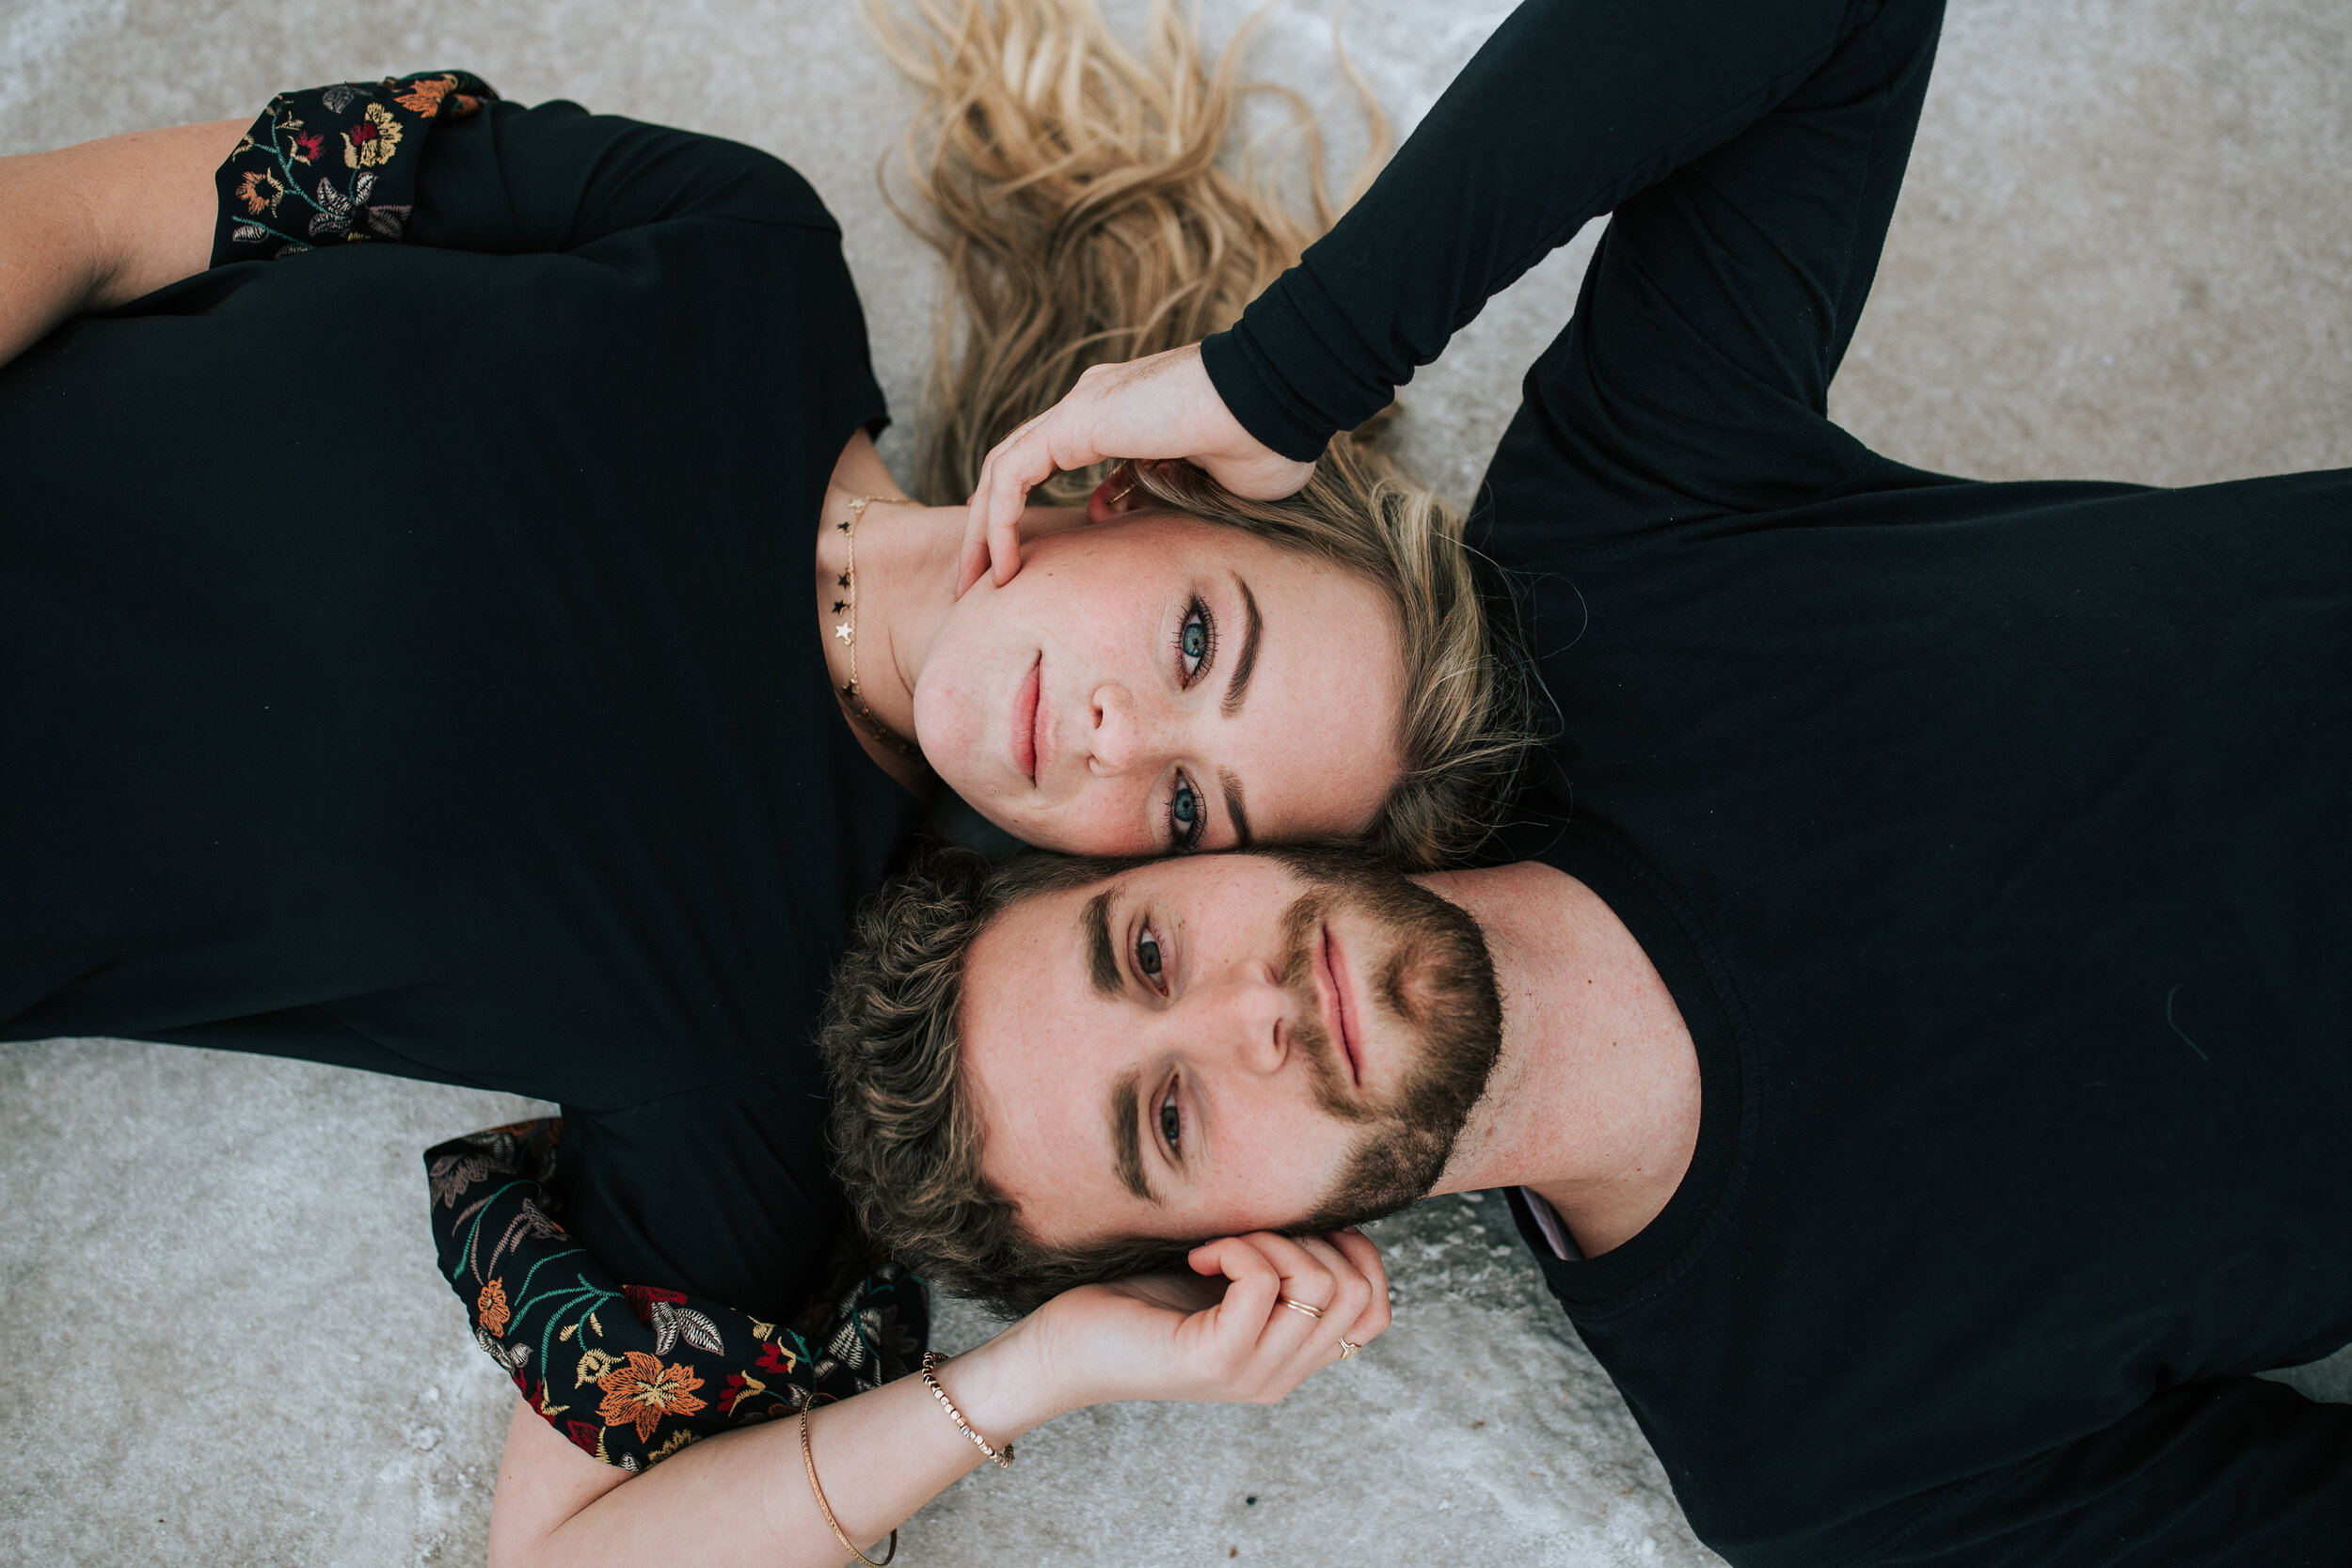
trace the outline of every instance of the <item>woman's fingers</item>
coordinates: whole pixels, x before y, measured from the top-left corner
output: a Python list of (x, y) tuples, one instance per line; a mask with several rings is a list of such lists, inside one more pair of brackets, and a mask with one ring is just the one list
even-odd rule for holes
[(1342, 1331), (1342, 1338), (1360, 1348), (1388, 1328), (1392, 1319), (1384, 1262), (1377, 1246), (1359, 1230), (1352, 1227), (1332, 1233), (1330, 1243), (1366, 1281), (1367, 1291), (1364, 1304), (1350, 1324)]
[(1085, 467), (1098, 459), (1075, 430), (1081, 390), (1074, 390), (1058, 404), (1019, 426), (986, 457), (970, 505), (959, 594), (986, 572), (999, 587), (1010, 580), (1020, 566), (1019, 526), (1029, 491), (1063, 468)]
[(985, 572), (1001, 587), (1019, 571), (1019, 524), (1028, 492), (1057, 472), (1083, 469), (1108, 457), (1190, 460), (1236, 495), (1271, 499), (1295, 492), (1313, 474), (1313, 464), (1286, 459), (1263, 446), (1232, 417), (1206, 372), (1197, 343), (1125, 363), (1089, 367), (1053, 407), (1017, 428), (988, 453), (972, 495), (960, 572), (959, 594)]
[(968, 504), (960, 554), (956, 596), (960, 597), (989, 570), (990, 552), (987, 533), (988, 516), (984, 508), (976, 500)]
[[(1017, 477), (1020, 466), (1026, 458), (1025, 438), (1051, 414), (1050, 410), (1021, 424), (985, 458), (968, 506), (957, 590), (959, 597), (984, 575), (993, 575), (1000, 585), (1017, 572), (1019, 563), (1018, 525), (1028, 489), (1050, 475), (1051, 469), (1024, 480)], [(1009, 481), (1013, 493), (1009, 507), (998, 504), (998, 496)]]
[(1201, 1275), (1223, 1274), (1229, 1282), (1222, 1300), (1204, 1315), (1213, 1335), (1234, 1348), (1254, 1342), (1280, 1293), (1282, 1283), (1279, 1271), (1250, 1237), (1230, 1237), (1204, 1244), (1190, 1255), (1190, 1265)]

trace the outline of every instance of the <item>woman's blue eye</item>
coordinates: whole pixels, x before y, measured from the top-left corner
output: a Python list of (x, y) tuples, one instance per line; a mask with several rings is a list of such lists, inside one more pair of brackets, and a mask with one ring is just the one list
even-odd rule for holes
[(1179, 1146), (1181, 1132), (1181, 1116), (1175, 1101), (1172, 1085), (1168, 1096), (1163, 1102), (1159, 1110), (1160, 1131), (1165, 1140), (1172, 1150)]
[(1136, 955), (1138, 966), (1147, 976), (1155, 978), (1160, 974), (1162, 967), (1162, 956), (1156, 940), (1147, 934), (1137, 942)]
[(1183, 852), (1197, 847), (1205, 831), (1206, 816), (1205, 804), (1187, 776), (1178, 773), (1167, 805), (1168, 828), (1172, 851)]
[(1212, 655), (1215, 643), (1214, 625), (1206, 606), (1196, 597), (1189, 605), (1181, 627), (1178, 642), (1182, 684), (1188, 687), (1204, 670)]

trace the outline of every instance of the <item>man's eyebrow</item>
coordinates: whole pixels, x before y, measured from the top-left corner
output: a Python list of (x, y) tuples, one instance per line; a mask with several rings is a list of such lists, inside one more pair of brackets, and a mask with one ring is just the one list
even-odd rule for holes
[(1090, 978), (1094, 990), (1107, 999), (1117, 1000), (1124, 995), (1125, 987), (1120, 965), (1109, 933), (1107, 914), (1113, 890), (1105, 889), (1089, 901), (1082, 913), (1081, 922), (1087, 936), (1090, 956)]
[(1117, 1173), (1123, 1185), (1137, 1197), (1156, 1204), (1161, 1201), (1152, 1192), (1142, 1167), (1138, 1133), (1139, 1069), (1131, 1069), (1115, 1081), (1110, 1097), (1109, 1111)]
[(1222, 713), (1230, 718), (1238, 712), (1245, 699), (1260, 646), (1263, 626), (1260, 610), (1247, 582), (1235, 573), (1233, 580), (1244, 605), (1245, 627), (1243, 642), (1232, 667), (1228, 686), (1220, 704)]
[(1221, 768), (1218, 774), (1228, 814), (1232, 820), (1236, 837), (1235, 847), (1246, 849), (1251, 847), (1252, 837), (1247, 813), (1243, 786), (1237, 775), (1231, 768)]

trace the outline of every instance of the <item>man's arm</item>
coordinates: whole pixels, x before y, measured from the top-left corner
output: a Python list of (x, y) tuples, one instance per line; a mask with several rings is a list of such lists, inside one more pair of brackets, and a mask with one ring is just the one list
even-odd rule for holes
[[(1888, 1568), (2335, 1568), (2352, 1559), (2352, 1406), (2316, 1403), (2280, 1384), (2243, 1376), (2186, 1386), (2156, 1398), (2116, 1425), (2015, 1466), (1997, 1478), (1955, 1484), (1953, 1502), (1930, 1508), (1867, 1561)], [(1800, 1549), (1773, 1560), (1815, 1560)]]
[(214, 172), (235, 146), (247, 122), (230, 119), (109, 136), (51, 151), (0, 158), (0, 363), (5, 363), (74, 314), (112, 309), (206, 268), (217, 211)]
[[(1933, 55), (1941, 0), (1793, 0), (1771, 6), (1692, 0), (1620, 7), (1597, 0), (1528, 0), (1487, 40), (1360, 200), (1251, 305), (1234, 327), (1192, 348), (1089, 372), (1062, 403), (1001, 443), (985, 464), (966, 543), (1004, 581), (1017, 565), (1016, 519), (1023, 493), (1054, 470), (1105, 457), (1191, 458), (1245, 496), (1287, 495), (1333, 435), (1369, 420), (1499, 292), (1600, 214), (1615, 214), (1571, 325), (1529, 374), (1527, 404), (1489, 481), (1546, 498), (1584, 528), (1766, 503), (1814, 493), (1861, 469), (1871, 454), (1824, 419), (1824, 394), (1867, 293)], [(1532, 448), (1551, 470), (1515, 473)]]

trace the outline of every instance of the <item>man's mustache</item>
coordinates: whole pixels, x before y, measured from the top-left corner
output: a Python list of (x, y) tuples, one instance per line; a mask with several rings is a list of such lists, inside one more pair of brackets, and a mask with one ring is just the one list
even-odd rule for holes
[(1294, 901), (1283, 919), (1284, 956), (1278, 980), (1289, 1002), (1288, 1030), (1305, 1055), (1316, 1101), (1326, 1113), (1343, 1121), (1360, 1122), (1374, 1120), (1376, 1110), (1348, 1091), (1348, 1075), (1340, 1068), (1339, 1053), (1342, 1048), (1327, 1029), (1311, 971), (1315, 956), (1316, 941), (1333, 903), (1327, 892), (1306, 892)]

